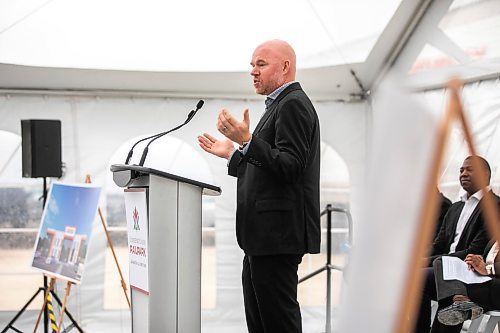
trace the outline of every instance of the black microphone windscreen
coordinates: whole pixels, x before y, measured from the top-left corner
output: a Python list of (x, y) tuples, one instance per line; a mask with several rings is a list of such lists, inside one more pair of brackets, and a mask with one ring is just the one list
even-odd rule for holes
[(204, 105), (204, 101), (202, 100), (200, 100), (197, 104), (196, 108), (199, 109)]

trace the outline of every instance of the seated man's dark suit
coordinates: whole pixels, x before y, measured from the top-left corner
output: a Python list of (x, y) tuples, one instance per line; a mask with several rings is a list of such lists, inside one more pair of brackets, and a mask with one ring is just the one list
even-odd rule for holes
[[(434, 263), (434, 268), (438, 293), (441, 288), (446, 288), (452, 290), (464, 289), (463, 295), (469, 297), (471, 301), (481, 306), (485, 311), (496, 310), (500, 309), (500, 254), (496, 255), (494, 262), (496, 276), (492, 276), (492, 280), (483, 283), (471, 284), (465, 284), (460, 281), (455, 280), (451, 281), (447, 281), (443, 280), (442, 266), (442, 262), (440, 258), (436, 259)], [(460, 333), (463, 324), (452, 326), (443, 325), (438, 320), (434, 320), (431, 332), (434, 333)], [(453, 301), (452, 296), (439, 301), (438, 311), (452, 304)], [(488, 254), (495, 241), (491, 240), (487, 245), (483, 254), (483, 257), (485, 261)], [(456, 284), (460, 284), (457, 288)]]
[(443, 223), (445, 217), (448, 211), (448, 210), (452, 204), (451, 200), (446, 197), (443, 193), (439, 192), (439, 197), (441, 202), (439, 212), (439, 218), (438, 216), (437, 224), (434, 236), (433, 237), (433, 241), (438, 235), (441, 227)]
[[(437, 258), (443, 255), (454, 256), (464, 260), (468, 254), (482, 254), (490, 238), (485, 228), (481, 206), (481, 200), (477, 205), (467, 222), (462, 232), (454, 253), (449, 253), (450, 247), (454, 240), (458, 221), (464, 205), (464, 201), (459, 201), (452, 204), (447, 213), (438, 234), (433, 243), (431, 254), (428, 261), (428, 266), (424, 271), (424, 284), (423, 293), (418, 316), (416, 322), (416, 327), (415, 332), (420, 333), (428, 333), (430, 329), (431, 317), (431, 300), (437, 300), (435, 281), (435, 277), (432, 262)], [(498, 203), (499, 198), (493, 194)]]
[(272, 333), (301, 331), (300, 307), (296, 301), (297, 285), (297, 269), (304, 253), (319, 253), (320, 247), (319, 174), (320, 170), (320, 134), (319, 123), (315, 109), (299, 83), (295, 82), (284, 89), (273, 102), (260, 120), (254, 132), (246, 154), (236, 151), (230, 159), (228, 168), (229, 174), (238, 178), (237, 189), (236, 233), (238, 243), (245, 253), (242, 278), (245, 307), (249, 332), (263, 332), (262, 323), (267, 327), (272, 329)]

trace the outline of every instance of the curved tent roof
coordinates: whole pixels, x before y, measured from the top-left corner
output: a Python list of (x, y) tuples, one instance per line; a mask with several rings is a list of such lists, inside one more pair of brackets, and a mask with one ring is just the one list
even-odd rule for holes
[(301, 68), (320, 67), (364, 61), (379, 36), (396, 10), (401, 0), (366, 1), (362, 0), (338, 1), (316, 0), (303, 0), (291, 2), (284, 0), (243, 2), (228, 0), (205, 1), (201, 0), (168, 1), (160, 0), (147, 0), (138, 2), (133, 0), (74, 0), (70, 1), (52, 0), (30, 0), (21, 2), (7, 1), (0, 2), (0, 62), (35, 66), (126, 70), (202, 72), (209, 71), (244, 71), (248, 69), (251, 53), (257, 44), (267, 39), (280, 38), (288, 41), (295, 47)]
[(291, 3), (283, 0), (269, 1), (236, 2), (228, 0), (204, 1), (200, 0), (170, 1), (149, 0), (138, 3), (130, 0), (91, 1), (29, 0), (21, 3), (0, 0), (0, 87), (7, 89), (34, 89), (168, 92), (178, 95), (205, 95), (255, 98), (248, 77), (249, 61), (254, 47), (260, 42), (273, 38), (285, 39), (293, 45), (298, 57), (299, 79), (306, 82), (311, 95), (316, 98), (344, 98), (350, 94), (360, 92), (360, 88), (350, 70), (359, 71), (359, 65), (346, 65), (365, 61), (382, 32), (400, 4), (401, 0), (366, 1), (362, 0), (343, 1), (305, 0)]
[[(141, 93), (182, 96), (244, 98), (257, 98), (248, 83), (249, 60), (254, 47), (265, 39), (280, 38), (288, 41), (296, 48), (299, 69), (298, 77), (313, 99), (347, 100), (362, 97), (397, 59), (403, 73), (411, 74), (411, 84), (424, 88), (442, 84), (452, 73), (459, 73), (466, 79), (473, 80), (498, 74), (500, 70), (500, 52), (495, 32), (500, 24), (500, 7), (497, 0), (447, 0), (439, 1), (389, 0), (377, 1), (361, 0), (339, 1), (317, 0), (236, 2), (228, 0), (204, 1), (200, 0), (172, 1), (150, 0), (138, 2), (130, 0), (88, 1), (37, 0), (19, 1), (0, 0), (0, 90), (45, 90), (98, 91), (102, 93)], [(404, 48), (410, 38), (419, 40), (410, 48)]]

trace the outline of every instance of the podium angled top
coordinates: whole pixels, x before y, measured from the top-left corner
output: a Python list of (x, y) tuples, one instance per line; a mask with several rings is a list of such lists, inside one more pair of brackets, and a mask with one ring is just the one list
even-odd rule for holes
[(197, 186), (203, 189), (203, 194), (217, 196), (221, 194), (221, 188), (219, 187), (201, 182), (183, 177), (147, 167), (135, 165), (115, 164), (110, 166), (110, 169), (113, 173), (113, 179), (116, 184), (121, 187), (128, 187), (134, 179), (144, 176), (154, 175), (172, 180)]

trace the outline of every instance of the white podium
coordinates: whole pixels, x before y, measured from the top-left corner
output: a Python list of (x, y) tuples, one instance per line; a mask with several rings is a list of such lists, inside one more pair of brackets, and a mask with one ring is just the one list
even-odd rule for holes
[(155, 333), (159, 332), (172, 333), (199, 333), (201, 329), (201, 247), (202, 195), (220, 195), (221, 188), (199, 182), (153, 169), (134, 165), (112, 165), (113, 179), (118, 186), (126, 188), (144, 188), (146, 192), (149, 221), (148, 240), (148, 254), (149, 295), (131, 288), (132, 317), (132, 333)]

